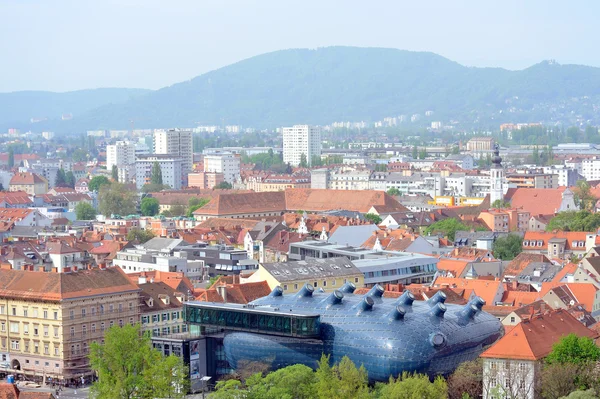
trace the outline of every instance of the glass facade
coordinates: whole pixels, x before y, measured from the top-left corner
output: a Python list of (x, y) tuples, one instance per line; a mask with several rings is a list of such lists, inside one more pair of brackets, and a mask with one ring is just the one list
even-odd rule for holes
[[(339, 362), (345, 354), (357, 365), (364, 364), (372, 381), (387, 381), (390, 376), (397, 376), (404, 371), (426, 373), (431, 375), (451, 373), (461, 362), (474, 359), (486, 348), (502, 336), (504, 330), (500, 322), (493, 316), (481, 310), (483, 303), (478, 298), (465, 305), (443, 305), (445, 297), (432, 302), (406, 300), (406, 294), (400, 298), (384, 298), (376, 288), (366, 295), (356, 295), (344, 287), (333, 293), (318, 293), (304, 286), (298, 294), (282, 295), (279, 291), (254, 301), (255, 310), (268, 309), (274, 314), (279, 308), (292, 313), (317, 313), (321, 318), (310, 327), (318, 329), (318, 340), (299, 334), (294, 336), (290, 325), (264, 317), (262, 324), (259, 319), (230, 314), (227, 305), (223, 305), (224, 313), (187, 310), (188, 323), (202, 323), (206, 320), (212, 325), (220, 325), (225, 332), (223, 347), (229, 363), (234, 369), (240, 361), (265, 362), (274, 369), (298, 363), (314, 368), (322, 353), (329, 354), (332, 362)], [(210, 304), (217, 308), (221, 305)]]

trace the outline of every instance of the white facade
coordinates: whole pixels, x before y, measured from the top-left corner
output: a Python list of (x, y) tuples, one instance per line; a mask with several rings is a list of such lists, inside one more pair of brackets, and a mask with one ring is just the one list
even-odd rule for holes
[(162, 183), (169, 186), (176, 191), (182, 188), (182, 164), (183, 162), (181, 158), (168, 155), (161, 155), (153, 154), (151, 155), (143, 155), (136, 161), (135, 166), (136, 186), (139, 191), (145, 184), (149, 184), (152, 176), (152, 169), (155, 162), (157, 162), (162, 172)]
[(206, 154), (204, 157), (204, 172), (210, 172), (223, 173), (225, 181), (232, 184), (237, 181), (240, 176), (240, 158), (234, 154), (229, 152), (217, 152), (210, 154)]
[(583, 159), (581, 162), (581, 174), (587, 181), (594, 180), (600, 180), (600, 158), (594, 157), (595, 158)]
[(55, 133), (53, 132), (46, 131), (42, 132), (42, 137), (47, 140), (51, 140), (55, 137)]
[(305, 154), (308, 164), (310, 165), (312, 161), (312, 156), (321, 156), (321, 132), (319, 127), (317, 127), (306, 125), (295, 125), (292, 127), (287, 127), (283, 128), (283, 159), (284, 163), (289, 163), (293, 166), (298, 166), (301, 161), (302, 154)]
[(132, 170), (136, 160), (136, 147), (135, 143), (127, 141), (118, 141), (113, 145), (107, 145), (106, 149), (107, 157), (106, 165), (109, 172), (110, 172), (115, 164), (118, 170), (118, 181), (122, 183), (126, 183), (130, 181), (132, 176), (133, 171)]
[(154, 154), (168, 154), (174, 156), (180, 157), (182, 162), (182, 177), (187, 177), (187, 173), (192, 172), (193, 156), (192, 130), (172, 129), (167, 130), (156, 130), (154, 133)]
[(536, 398), (536, 380), (539, 369), (539, 365), (536, 361), (526, 360), (498, 359), (491, 358), (483, 358), (483, 399), (511, 398), (532, 399)]

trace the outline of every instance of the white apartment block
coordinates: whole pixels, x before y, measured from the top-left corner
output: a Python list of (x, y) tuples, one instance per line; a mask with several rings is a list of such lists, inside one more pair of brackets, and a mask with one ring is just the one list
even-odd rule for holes
[(188, 173), (192, 171), (193, 159), (193, 151), (192, 130), (172, 129), (167, 130), (155, 130), (154, 135), (154, 154), (167, 154), (181, 158), (182, 169), (181, 174), (182, 178), (186, 179)]
[(232, 184), (237, 181), (240, 176), (240, 157), (230, 152), (215, 152), (213, 153), (204, 155), (204, 171), (206, 172), (223, 173), (225, 181)]
[(118, 181), (123, 183), (128, 182), (131, 173), (132, 165), (135, 165), (136, 156), (135, 152), (136, 144), (128, 141), (118, 141), (113, 145), (107, 145), (106, 149), (107, 157), (106, 167), (109, 172), (111, 171), (114, 165), (116, 165), (119, 171)]
[(182, 188), (182, 166), (183, 162), (181, 158), (165, 154), (150, 154), (148, 155), (140, 155), (135, 164), (136, 187), (139, 191), (145, 184), (149, 184), (151, 181), (153, 164), (157, 161), (162, 173), (162, 183), (169, 186), (176, 191)]
[(321, 132), (319, 127), (317, 127), (306, 125), (295, 125), (292, 127), (283, 127), (283, 159), (284, 163), (289, 163), (293, 166), (298, 166), (301, 161), (302, 154), (305, 154), (308, 164), (310, 165), (312, 161), (312, 156), (321, 156)]
[(600, 180), (600, 158), (596, 157), (592, 158), (588, 158), (581, 161), (581, 174), (587, 181), (594, 180)]

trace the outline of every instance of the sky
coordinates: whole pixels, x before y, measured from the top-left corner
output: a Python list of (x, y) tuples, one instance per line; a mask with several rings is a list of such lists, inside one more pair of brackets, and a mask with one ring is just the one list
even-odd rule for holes
[(561, 63), (583, 64), (600, 67), (600, 53), (597, 49), (599, 1), (529, 0), (476, 1), (420, 0), (416, 1), (340, 0), (102, 0), (0, 0), (0, 92), (27, 90), (67, 91), (101, 87), (131, 87), (155, 89), (190, 79), (209, 71), (262, 53), (291, 48), (313, 48), (340, 45), (367, 47), (386, 47), (417, 51), (431, 51), (468, 66), (522, 69), (544, 60), (553, 59)]

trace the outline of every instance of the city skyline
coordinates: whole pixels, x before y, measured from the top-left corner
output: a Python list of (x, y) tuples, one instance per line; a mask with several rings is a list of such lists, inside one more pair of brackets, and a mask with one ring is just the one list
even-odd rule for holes
[[(586, 50), (594, 45), (594, 38), (589, 33), (598, 4), (586, 1), (586, 7), (575, 8), (564, 3), (535, 1), (524, 4), (514, 1), (485, 5), (469, 1), (462, 3), (463, 7), (436, 1), (414, 4), (380, 3), (380, 7), (333, 2), (318, 6), (313, 2), (297, 5), (272, 2), (177, 2), (175, 6), (166, 8), (159, 2), (130, 0), (126, 2), (110, 1), (84, 4), (68, 1), (49, 3), (34, 1), (21, 2), (10, 1), (0, 5), (0, 35), (14, 39), (0, 42), (0, 52), (13, 61), (4, 65), (5, 73), (0, 92), (27, 90), (65, 91), (101, 87), (135, 87), (156, 89), (180, 82), (244, 59), (268, 52), (289, 48), (313, 48), (340, 45), (367, 47), (382, 47), (434, 52), (466, 66), (522, 69), (547, 59), (554, 59), (560, 63), (600, 66), (600, 56)], [(289, 18), (310, 23), (294, 24), (294, 29), (289, 28)]]

